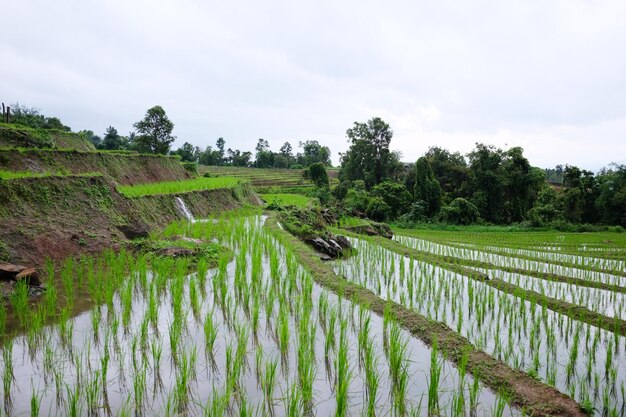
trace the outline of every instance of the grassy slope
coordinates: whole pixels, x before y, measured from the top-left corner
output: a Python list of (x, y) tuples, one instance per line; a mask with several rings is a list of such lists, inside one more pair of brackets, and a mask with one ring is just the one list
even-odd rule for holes
[(41, 174), (49, 173), (78, 174), (93, 172), (99, 172), (122, 185), (190, 179), (192, 175), (185, 170), (177, 158), (151, 155), (137, 155), (107, 152), (93, 152), (63, 151), (39, 149), (0, 149), (0, 170), (7, 171), (22, 172), (26, 171)]
[[(172, 195), (154, 195), (141, 198), (129, 199), (117, 192), (113, 184), (104, 176), (50, 176), (46, 177), (0, 180), (0, 193), (4, 198), (0, 199), (0, 259), (41, 266), (47, 257), (60, 259), (86, 252), (98, 253), (107, 248), (114, 247), (127, 241), (117, 226), (128, 224), (143, 224), (151, 230), (159, 230), (169, 223), (182, 218)], [(254, 204), (259, 200), (250, 187), (244, 184), (231, 188), (198, 191), (181, 195), (189, 209), (197, 217), (205, 217), (248, 204)]]
[(13, 124), (0, 123), (0, 147), (39, 148), (64, 149), (71, 149), (83, 151), (91, 151), (95, 150), (94, 145), (83, 137), (75, 133), (56, 130), (42, 129), (35, 129)]

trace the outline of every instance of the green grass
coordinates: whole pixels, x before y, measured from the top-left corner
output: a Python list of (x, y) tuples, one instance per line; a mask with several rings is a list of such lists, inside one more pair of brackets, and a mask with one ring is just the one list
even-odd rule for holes
[(65, 177), (70, 176), (83, 176), (87, 177), (94, 176), (101, 176), (101, 173), (95, 173), (73, 174), (69, 174), (62, 172), (47, 172), (41, 173), (26, 171), (14, 171), (0, 170), (0, 179), (5, 180), (19, 179), (26, 178), (36, 178), (57, 176), (61, 176)]
[(313, 199), (309, 197), (301, 195), (293, 194), (261, 194), (261, 198), (269, 204), (283, 205), (284, 206), (291, 205), (303, 208), (305, 208), (311, 204), (314, 204)]
[(181, 193), (195, 191), (234, 187), (239, 184), (240, 180), (230, 177), (220, 177), (216, 178), (197, 178), (190, 180), (180, 181), (162, 182), (158, 183), (123, 186), (116, 187), (120, 193), (128, 197), (139, 197), (147, 195), (168, 194)]

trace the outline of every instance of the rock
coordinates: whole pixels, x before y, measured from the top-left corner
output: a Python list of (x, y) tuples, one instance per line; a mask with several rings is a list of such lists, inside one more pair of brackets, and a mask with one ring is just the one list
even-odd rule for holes
[(162, 256), (178, 258), (181, 257), (190, 257), (195, 255), (197, 252), (191, 249), (171, 246), (173, 247), (168, 247), (160, 249), (156, 252), (157, 255)]
[(345, 237), (339, 236), (332, 236), (327, 238), (317, 236), (307, 240), (305, 242), (314, 248), (314, 249), (322, 254), (321, 260), (328, 260), (337, 258), (343, 255), (344, 250), (352, 248), (350, 244)]
[(39, 278), (39, 274), (35, 268), (27, 268), (18, 273), (15, 277), (15, 281), (19, 281), (23, 280), (27, 282), (28, 285), (35, 286), (40, 286), (41, 282)]
[(24, 270), (28, 268), (24, 266), (5, 263), (0, 263), (0, 280), (10, 281), (14, 280), (17, 275)]
[(122, 225), (117, 226), (118, 230), (119, 230), (123, 233), (125, 237), (131, 240), (143, 238), (147, 238), (149, 235), (149, 229), (147, 225), (137, 222), (133, 222), (133, 223)]
[(175, 236), (170, 238), (167, 240), (174, 241), (183, 241), (192, 243), (197, 245), (201, 245), (205, 243), (205, 242), (201, 240), (183, 236)]
[(30, 285), (34, 286), (38, 286), (41, 284), (37, 270), (35, 268), (12, 264), (4, 263), (0, 263), (0, 280), (7, 281), (17, 281), (24, 280)]
[(380, 236), (389, 239), (393, 238), (393, 233), (388, 225), (383, 223), (376, 223), (372, 222), (371, 224), (364, 225), (345, 227), (346, 230), (356, 233), (371, 236)]

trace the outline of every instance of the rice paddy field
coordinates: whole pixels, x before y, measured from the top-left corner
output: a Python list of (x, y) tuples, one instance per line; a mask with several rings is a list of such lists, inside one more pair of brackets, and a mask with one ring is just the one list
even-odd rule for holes
[(228, 188), (236, 186), (242, 180), (237, 178), (229, 177), (208, 178), (201, 177), (183, 181), (176, 181), (152, 183), (147, 183), (131, 185), (118, 186), (117, 188), (120, 193), (128, 197), (139, 197), (147, 195), (167, 194), (180, 193), (204, 190), (223, 188)]
[[(251, 211), (227, 214), (213, 221), (179, 222), (167, 226), (160, 237), (182, 236), (211, 241), (228, 248), (216, 258), (201, 258), (195, 264), (184, 258), (159, 258), (123, 250), (47, 264), (44, 291), (30, 300), (27, 285), (20, 285), (0, 311), (0, 338), (1, 416), (494, 416), (528, 416), (518, 396), (486, 373), (480, 373), (470, 357), (477, 351), (509, 370), (519, 380), (523, 376), (538, 385), (552, 386), (577, 401), (589, 415), (625, 416), (626, 361), (625, 318), (626, 270), (622, 235), (520, 234), (513, 240), (509, 235), (402, 231), (391, 241), (347, 235), (357, 250), (354, 256), (326, 263), (308, 256), (273, 219)], [(400, 309), (471, 343), (473, 351), (450, 352), (448, 340), (420, 337), (422, 330), (408, 327), (394, 311)], [(358, 299), (364, 294), (383, 310)]]
[[(208, 173), (212, 175), (232, 177), (245, 180), (250, 181), (255, 188), (268, 192), (275, 192), (268, 189), (288, 189), (290, 193), (297, 192), (303, 192), (312, 188), (313, 184), (302, 177), (303, 170), (254, 168), (226, 166), (199, 166), (198, 171), (201, 175)], [(327, 169), (331, 187), (338, 183), (338, 169)]]

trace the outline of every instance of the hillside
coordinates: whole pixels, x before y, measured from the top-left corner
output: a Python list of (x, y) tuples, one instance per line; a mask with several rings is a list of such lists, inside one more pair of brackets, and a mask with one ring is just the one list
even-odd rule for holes
[(23, 172), (62, 174), (81, 174), (97, 172), (120, 184), (124, 185), (189, 179), (192, 175), (182, 166), (177, 158), (158, 155), (144, 155), (108, 152), (85, 152), (74, 150), (23, 149), (0, 149), (0, 170)]
[(183, 199), (189, 210), (197, 217), (205, 217), (248, 204), (258, 204), (258, 198), (247, 184), (240, 184), (234, 187), (175, 194), (162, 194), (130, 199), (120, 194), (110, 180), (101, 175), (70, 175), (0, 180), (0, 243), (0, 260), (41, 266), (46, 258), (59, 259), (83, 253), (98, 253), (107, 248), (114, 248), (126, 243), (131, 234), (163, 229), (170, 222), (183, 218), (175, 200), (177, 196)]

